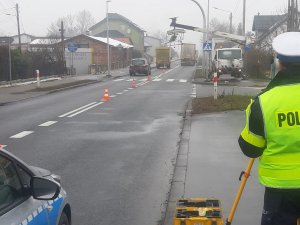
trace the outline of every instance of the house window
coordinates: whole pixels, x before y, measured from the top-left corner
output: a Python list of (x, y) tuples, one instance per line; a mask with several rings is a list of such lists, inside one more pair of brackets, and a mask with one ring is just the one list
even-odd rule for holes
[(89, 44), (87, 43), (80, 43), (82, 44), (78, 44), (78, 48), (89, 48)]

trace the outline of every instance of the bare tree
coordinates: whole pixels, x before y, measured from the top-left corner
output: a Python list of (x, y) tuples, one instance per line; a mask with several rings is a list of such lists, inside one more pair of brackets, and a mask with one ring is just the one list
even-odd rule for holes
[(90, 27), (95, 24), (95, 20), (94, 19), (89, 11), (84, 10), (80, 12), (79, 12), (76, 17), (76, 30), (81, 34), (87, 33), (85, 32), (88, 31), (89, 27)]
[(239, 35), (244, 35), (243, 32), (243, 27), (242, 23), (239, 23), (236, 30), (236, 34)]
[(166, 32), (159, 30), (158, 30), (154, 33), (150, 35), (154, 37), (155, 37), (161, 40), (162, 43), (164, 43), (168, 42), (167, 37), (167, 36)]
[(64, 36), (68, 37), (72, 37), (76, 35), (78, 33), (74, 24), (74, 16), (70, 15), (67, 15), (67, 16), (57, 19), (56, 22), (52, 23), (48, 29), (48, 35), (46, 36), (52, 36), (50, 37), (56, 36), (60, 36), (61, 21), (63, 21), (64, 27)]
[[(227, 22), (222, 22), (216, 18), (212, 18), (214, 19), (210, 20), (210, 29), (214, 31), (230, 32), (230, 26), (229, 21)], [(234, 27), (236, 26), (232, 25), (232, 32), (235, 33), (236, 28)]]
[(88, 29), (90, 27), (95, 23), (95, 21), (90, 12), (86, 10), (84, 10), (74, 15), (68, 15), (59, 19), (52, 23), (48, 29), (48, 36), (59, 36), (60, 34), (61, 20), (62, 22), (63, 20), (65, 33), (64, 34), (65, 37), (71, 37), (75, 36), (79, 34), (85, 33)]

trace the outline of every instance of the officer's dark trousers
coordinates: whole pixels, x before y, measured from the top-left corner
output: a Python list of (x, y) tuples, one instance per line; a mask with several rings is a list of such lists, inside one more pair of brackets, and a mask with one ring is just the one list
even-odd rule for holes
[(262, 217), (261, 225), (297, 225), (297, 219), (300, 218), (300, 189), (281, 189), (267, 188), (266, 186), (265, 190), (264, 203), (264, 207)]

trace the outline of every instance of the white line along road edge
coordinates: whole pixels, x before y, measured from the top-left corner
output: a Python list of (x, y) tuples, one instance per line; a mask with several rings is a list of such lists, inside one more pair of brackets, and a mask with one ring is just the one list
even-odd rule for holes
[(50, 121), (46, 122), (42, 124), (38, 125), (41, 127), (47, 127), (52, 125), (58, 122), (56, 121)]
[(93, 102), (91, 103), (86, 105), (71, 111), (62, 115), (58, 116), (58, 117), (62, 118), (60, 117), (64, 117), (76, 112), (80, 110), (95, 104), (98, 102)]
[(93, 105), (82, 110), (68, 116), (70, 118), (75, 116), (81, 113), (93, 108), (104, 103), (105, 102), (100, 102), (98, 103)]
[(21, 132), (17, 134), (10, 137), (11, 138), (22, 138), (30, 134), (34, 133), (34, 131), (24, 131), (22, 132)]

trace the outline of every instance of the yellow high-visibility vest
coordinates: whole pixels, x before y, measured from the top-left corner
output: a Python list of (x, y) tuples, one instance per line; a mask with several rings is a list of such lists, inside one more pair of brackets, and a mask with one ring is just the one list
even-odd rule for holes
[[(259, 161), (259, 166), (258, 170), (260, 182), (266, 186), (276, 188), (300, 188), (300, 84), (293, 84), (291, 85), (277, 86), (259, 96), (260, 103), (264, 120), (265, 136), (265, 143), (266, 147)], [(259, 141), (256, 146), (262, 145)]]

